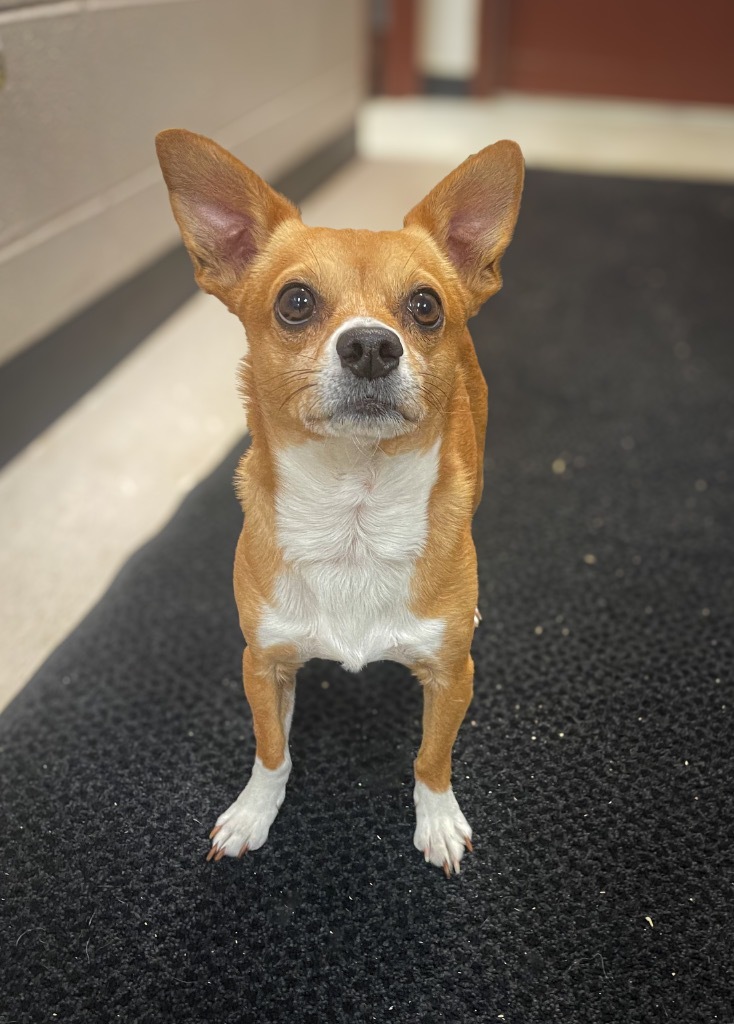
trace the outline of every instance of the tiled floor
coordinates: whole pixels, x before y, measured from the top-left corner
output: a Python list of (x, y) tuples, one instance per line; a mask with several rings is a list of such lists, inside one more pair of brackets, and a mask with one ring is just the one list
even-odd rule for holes
[[(235, 395), (235, 365), (245, 346), (240, 324), (210, 297), (194, 297), (100, 384), (0, 473), (0, 706), (6, 703), (101, 595), (126, 557), (166, 522), (186, 492), (216, 465), (244, 429), (244, 417)], [(523, 145), (529, 164), (587, 171), (734, 180), (734, 111), (721, 109), (577, 100), (550, 100), (509, 96), (492, 102), (425, 100), (373, 101), (363, 111), (359, 134), (363, 158), (342, 171), (304, 205), (305, 222), (330, 226), (399, 227), (403, 214), (466, 154), (499, 137), (515, 137)]]

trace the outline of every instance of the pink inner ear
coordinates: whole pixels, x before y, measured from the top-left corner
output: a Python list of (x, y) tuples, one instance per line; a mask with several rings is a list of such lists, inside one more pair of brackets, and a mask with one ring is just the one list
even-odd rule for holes
[(199, 200), (196, 204), (195, 212), (200, 241), (207, 252), (215, 261), (226, 263), (234, 269), (241, 270), (256, 256), (255, 232), (256, 228), (255, 220), (243, 212), (232, 208), (223, 203)]
[(484, 248), (484, 244), (488, 231), (487, 217), (483, 217), (468, 209), (462, 209), (454, 213), (450, 219), (447, 232), (446, 245), (451, 260), (460, 268), (466, 268), (476, 262), (478, 251)]

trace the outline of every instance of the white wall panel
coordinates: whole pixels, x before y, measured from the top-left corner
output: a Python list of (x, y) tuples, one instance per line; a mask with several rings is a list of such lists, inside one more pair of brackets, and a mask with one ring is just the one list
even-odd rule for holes
[(366, 40), (363, 0), (268, 0), (88, 0), (0, 10), (0, 33), (8, 79), (0, 94), (0, 360), (5, 359), (163, 251), (176, 237), (155, 161), (152, 137), (163, 127), (182, 126), (217, 137), (261, 173), (274, 176), (348, 126), (362, 97)]

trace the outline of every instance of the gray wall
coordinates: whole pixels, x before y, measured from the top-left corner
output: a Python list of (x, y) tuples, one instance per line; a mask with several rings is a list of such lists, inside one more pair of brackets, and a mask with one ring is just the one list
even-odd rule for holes
[(0, 38), (7, 78), (0, 92), (0, 363), (168, 249), (178, 238), (155, 160), (152, 137), (163, 127), (185, 127), (215, 137), (261, 174), (273, 177), (349, 126), (363, 93), (367, 37), (364, 0), (85, 0), (38, 4), (0, 1)]

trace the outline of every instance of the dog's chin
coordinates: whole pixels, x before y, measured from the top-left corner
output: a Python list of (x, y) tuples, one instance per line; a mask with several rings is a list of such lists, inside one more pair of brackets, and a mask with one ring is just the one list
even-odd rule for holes
[(419, 424), (419, 417), (406, 410), (376, 400), (364, 399), (338, 405), (325, 415), (309, 419), (303, 424), (312, 432), (331, 437), (360, 437), (378, 439), (388, 439), (409, 434), (416, 430)]

